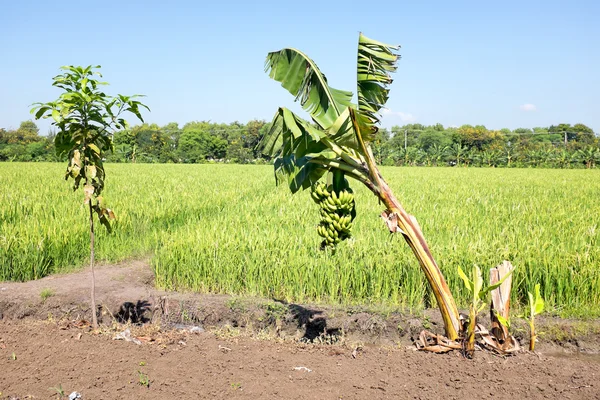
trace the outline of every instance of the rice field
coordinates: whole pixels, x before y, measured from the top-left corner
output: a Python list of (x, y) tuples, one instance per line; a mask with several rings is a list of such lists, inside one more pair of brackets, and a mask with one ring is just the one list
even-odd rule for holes
[[(319, 221), (318, 209), (307, 192), (292, 196), (286, 186), (275, 188), (272, 166), (149, 164), (108, 164), (105, 196), (118, 217), (112, 235), (97, 228), (97, 259), (108, 263), (130, 258), (149, 257), (156, 274), (156, 285), (168, 289), (266, 296), (298, 302), (310, 301), (350, 304), (372, 304), (419, 309), (433, 302), (417, 262), (400, 235), (390, 235), (378, 217), (382, 208), (368, 191), (354, 183), (358, 212), (352, 240), (342, 243), (335, 255), (319, 251), (320, 238), (314, 229)], [(600, 312), (600, 171), (592, 170), (419, 168), (382, 168), (382, 172), (406, 209), (416, 216), (453, 293), (461, 304), (466, 304), (466, 294), (456, 272), (458, 265), (465, 269), (477, 263), (483, 270), (508, 258), (517, 268), (513, 280), (513, 302), (523, 303), (536, 283), (540, 283), (548, 307), (563, 316), (599, 316)], [(72, 193), (71, 184), (61, 179), (65, 165), (49, 163), (1, 163), (0, 168), (0, 280), (29, 280), (86, 266), (89, 252), (87, 217), (80, 192)]]

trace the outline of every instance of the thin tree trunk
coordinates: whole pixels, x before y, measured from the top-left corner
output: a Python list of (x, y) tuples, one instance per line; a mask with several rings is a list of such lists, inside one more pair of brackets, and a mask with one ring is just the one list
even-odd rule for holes
[(89, 211), (90, 233), (90, 257), (91, 279), (91, 299), (92, 321), (92, 325), (94, 329), (98, 329), (97, 313), (95, 291), (95, 276), (94, 271), (95, 251), (94, 238), (95, 240), (92, 201), (90, 198), (88, 201)]

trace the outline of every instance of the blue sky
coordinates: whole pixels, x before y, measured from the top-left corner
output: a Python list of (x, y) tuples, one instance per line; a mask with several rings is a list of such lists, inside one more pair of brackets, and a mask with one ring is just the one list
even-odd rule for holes
[[(60, 65), (101, 65), (109, 94), (144, 94), (152, 112), (145, 114), (146, 121), (161, 124), (207, 119), (216, 122), (247, 121), (254, 118), (270, 120), (279, 105), (290, 106), (294, 98), (264, 73), (263, 64), (266, 53), (284, 47), (297, 47), (314, 59), (334, 87), (355, 91), (356, 44), (359, 31), (379, 41), (402, 44), (401, 58), (383, 123), (386, 127), (414, 122), (447, 125), (482, 124), (493, 129), (542, 126), (561, 123), (584, 123), (600, 133), (600, 26), (596, 20), (600, 14), (600, 1), (439, 1), (386, 2), (320, 1), (142, 1), (60, 2), (0, 0), (0, 127), (16, 128), (22, 120), (30, 119), (29, 107), (33, 102), (54, 100), (60, 92), (50, 84)], [(43, 134), (48, 130), (48, 122), (39, 123)]]

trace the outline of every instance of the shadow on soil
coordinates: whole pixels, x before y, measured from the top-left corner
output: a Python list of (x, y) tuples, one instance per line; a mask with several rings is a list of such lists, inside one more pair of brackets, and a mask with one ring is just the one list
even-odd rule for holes
[(286, 305), (292, 317), (296, 322), (298, 328), (306, 330), (301, 340), (308, 342), (313, 342), (319, 339), (325, 339), (331, 341), (337, 341), (341, 333), (340, 328), (327, 328), (327, 321), (323, 314), (323, 310), (316, 310), (307, 308), (297, 304), (289, 304), (281, 300), (274, 299), (275, 302)]
[(152, 320), (147, 315), (151, 310), (151, 303), (146, 300), (139, 300), (135, 303), (131, 302), (124, 302), (120, 307), (118, 311), (114, 316), (117, 322), (121, 323), (125, 323), (142, 324), (150, 322)]

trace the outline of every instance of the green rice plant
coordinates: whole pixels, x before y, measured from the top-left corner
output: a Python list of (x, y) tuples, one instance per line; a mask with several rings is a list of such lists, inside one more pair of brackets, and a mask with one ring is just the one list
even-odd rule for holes
[[(105, 164), (109, 181), (105, 190), (111, 208), (118, 210), (111, 234), (99, 229), (96, 244), (97, 263), (112, 263), (134, 258), (150, 258), (158, 287), (178, 290), (274, 297), (291, 302), (307, 302), (381, 306), (418, 311), (436, 303), (410, 250), (401, 246), (403, 239), (382, 230), (376, 213), (377, 201), (367, 189), (356, 186), (354, 193), (359, 213), (353, 222), (353, 238), (338, 247), (335, 257), (318, 250), (322, 239), (305, 226), (308, 220), (316, 228), (321, 218), (318, 208), (309, 199), (309, 192), (290, 197), (287, 188), (272, 189), (272, 167), (248, 165)], [(464, 290), (456, 267), (467, 265), (493, 266), (505, 258), (518, 268), (513, 272), (512, 307), (527, 306), (529, 292), (539, 283), (546, 312), (567, 317), (600, 317), (600, 223), (590, 216), (600, 215), (600, 203), (594, 200), (600, 191), (600, 170), (571, 170), (384, 167), (383, 172), (411, 214), (423, 215), (418, 219), (459, 306), (468, 308), (471, 298)], [(81, 223), (88, 211), (70, 183), (52, 178), (65, 169), (60, 163), (0, 163), (0, 280), (24, 281), (79, 269), (88, 264), (81, 248), (88, 246), (86, 225)], [(239, 185), (242, 176), (247, 185)]]

